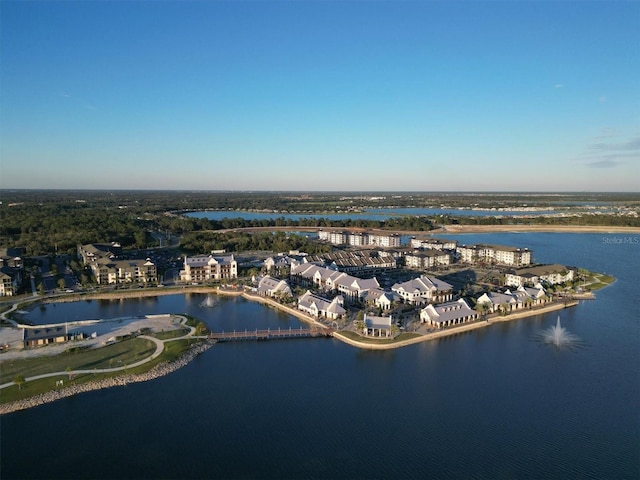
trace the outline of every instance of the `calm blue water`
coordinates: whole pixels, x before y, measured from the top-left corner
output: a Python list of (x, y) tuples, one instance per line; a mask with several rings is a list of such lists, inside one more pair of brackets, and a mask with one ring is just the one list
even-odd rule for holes
[[(539, 331), (556, 323), (557, 312), (388, 352), (361, 351), (331, 339), (315, 339), (216, 345), (183, 369), (155, 381), (86, 394), (1, 418), (2, 478), (510, 478), (640, 478), (640, 327), (638, 291), (640, 265), (639, 244), (606, 242), (603, 235), (542, 234), (482, 235), (468, 241), (529, 246), (540, 261), (574, 264), (615, 274), (619, 281), (598, 294), (598, 299), (561, 312), (562, 325), (587, 344), (577, 351), (556, 351), (532, 340)], [(124, 313), (186, 311), (205, 319), (212, 328), (298, 326), (296, 319), (242, 299), (224, 299), (213, 309), (200, 308), (201, 295), (159, 297), (156, 302), (129, 301), (95, 310), (97, 302), (47, 307), (47, 316)]]
[(426, 208), (401, 208), (397, 209), (367, 209), (361, 214), (348, 213), (344, 214), (298, 214), (276, 213), (266, 213), (239, 211), (206, 211), (185, 213), (185, 216), (196, 218), (205, 218), (218, 221), (228, 218), (240, 218), (246, 220), (274, 220), (279, 217), (291, 220), (299, 220), (305, 218), (337, 220), (357, 219), (368, 220), (383, 220), (400, 216), (428, 216), (439, 215), (462, 216), (511, 216), (538, 215), (558, 213), (557, 211), (540, 211), (532, 212), (510, 211), (495, 211), (473, 210)]

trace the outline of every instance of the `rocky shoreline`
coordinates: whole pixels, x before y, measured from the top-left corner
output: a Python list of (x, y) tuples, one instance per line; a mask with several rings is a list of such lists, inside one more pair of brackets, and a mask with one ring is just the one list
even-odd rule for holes
[(6, 414), (34, 407), (72, 396), (81, 393), (124, 385), (152, 380), (169, 374), (187, 365), (196, 357), (213, 346), (214, 342), (205, 342), (193, 346), (179, 358), (172, 362), (164, 362), (154, 367), (146, 373), (138, 374), (130, 374), (113, 377), (102, 380), (75, 385), (51, 391), (32, 397), (5, 404), (0, 405), (0, 415)]

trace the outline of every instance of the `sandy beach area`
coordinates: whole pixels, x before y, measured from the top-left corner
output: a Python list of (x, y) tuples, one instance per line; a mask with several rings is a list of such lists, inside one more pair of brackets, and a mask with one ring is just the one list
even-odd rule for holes
[(596, 233), (611, 234), (615, 233), (624, 234), (640, 234), (640, 227), (593, 226), (552, 225), (448, 225), (429, 232), (420, 232), (431, 234), (444, 234), (449, 233), (453, 234), (476, 233), (524, 232), (567, 233)]
[(246, 227), (226, 229), (211, 231), (220, 233), (235, 232), (245, 232), (250, 233), (274, 231), (281, 231), (316, 232), (320, 229), (330, 231), (364, 231), (386, 233), (395, 233), (401, 235), (461, 234), (466, 233), (500, 233), (509, 232), (566, 233), (591, 233), (614, 234), (640, 234), (640, 227), (572, 225), (561, 225), (526, 224), (522, 225), (447, 225), (428, 231), (387, 230), (383, 229), (352, 227), (325, 227), (285, 226), (277, 227), (273, 226), (265, 227)]

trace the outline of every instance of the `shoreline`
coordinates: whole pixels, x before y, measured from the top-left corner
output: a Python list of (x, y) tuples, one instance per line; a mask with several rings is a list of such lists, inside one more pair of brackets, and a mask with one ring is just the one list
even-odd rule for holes
[[(37, 395), (6, 404), (0, 404), (0, 415), (35, 407), (86, 392), (152, 380), (169, 374), (188, 364), (199, 355), (213, 346), (213, 342), (203, 342), (195, 345), (173, 362), (165, 362), (154, 367), (146, 373), (118, 375), (105, 379), (71, 386)], [(370, 350), (388, 350), (403, 347), (488, 327), (497, 322), (506, 322), (559, 310), (578, 305), (578, 300), (568, 303), (555, 303), (536, 309), (514, 312), (505, 316), (498, 316), (481, 321), (455, 326), (409, 339), (382, 344), (363, 342), (350, 338), (339, 332), (333, 332), (332, 337), (353, 347)], [(326, 325), (298, 310), (281, 304), (270, 298), (236, 290), (219, 290), (206, 287), (187, 288), (162, 290), (157, 292), (129, 292), (128, 298), (187, 293), (204, 293), (232, 297), (242, 297), (249, 301), (254, 301), (292, 315), (305, 323), (326, 328)], [(121, 293), (107, 292), (89, 298), (84, 295), (84, 299), (110, 298), (121, 297)], [(53, 300), (71, 302), (80, 300), (61, 297)]]
[(299, 226), (239, 227), (209, 231), (218, 233), (239, 232), (290, 231), (315, 232), (319, 230), (336, 231), (367, 231), (387, 233), (395, 233), (401, 235), (419, 235), (481, 233), (589, 233), (616, 234), (640, 234), (640, 227), (618, 226), (575, 225), (531, 224), (505, 225), (501, 224), (481, 225), (462, 224), (441, 226), (432, 230), (423, 230), (417, 231), (373, 228), (359, 227), (315, 227)]
[(514, 232), (523, 233), (527, 232), (538, 233), (606, 233), (635, 234), (640, 233), (640, 227), (614, 226), (562, 225), (542, 225), (530, 224), (528, 225), (451, 225), (445, 226), (423, 233), (434, 234), (445, 234), (482, 233), (505, 233)]
[(403, 347), (419, 343), (433, 340), (491, 326), (492, 324), (500, 322), (507, 322), (560, 310), (578, 305), (579, 301), (575, 301), (568, 303), (554, 303), (540, 308), (510, 313), (509, 315), (492, 317), (484, 321), (480, 320), (473, 322), (443, 329), (435, 332), (425, 334), (418, 337), (391, 343), (378, 344), (358, 341), (350, 338), (338, 332), (333, 333), (334, 337), (352, 346), (362, 348), (373, 350), (386, 350)]
[(119, 375), (100, 380), (83, 383), (62, 388), (58, 390), (51, 390), (45, 393), (37, 395), (13, 402), (4, 404), (0, 404), (0, 416), (6, 414), (35, 407), (80, 394), (82, 393), (147, 381), (153, 380), (169, 374), (187, 365), (199, 355), (213, 346), (212, 342), (204, 342), (193, 346), (177, 359), (172, 362), (164, 362), (155, 366), (147, 372), (139, 374), (129, 374)]

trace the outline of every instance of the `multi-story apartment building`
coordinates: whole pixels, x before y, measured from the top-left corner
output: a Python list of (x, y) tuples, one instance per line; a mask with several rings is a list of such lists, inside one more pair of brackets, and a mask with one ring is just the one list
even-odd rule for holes
[(318, 238), (329, 242), (336, 245), (341, 245), (364, 246), (373, 245), (383, 247), (399, 247), (401, 244), (401, 237), (396, 234), (375, 234), (364, 232), (329, 231), (320, 230), (318, 233)]
[(396, 234), (383, 235), (379, 234), (369, 234), (369, 245), (375, 245), (383, 247), (399, 247), (401, 244), (401, 237)]
[(0, 270), (0, 296), (13, 296), (17, 294), (18, 287), (17, 282), (15, 276)]
[(0, 296), (16, 296), (24, 278), (24, 268), (22, 258), (23, 250), (19, 248), (4, 248), (0, 250)]
[(115, 242), (110, 244), (96, 244), (78, 245), (78, 256), (91, 270), (98, 284), (114, 284), (134, 282), (147, 283), (153, 283), (157, 282), (157, 270), (155, 265), (149, 258), (145, 259), (120, 259), (118, 258), (122, 253), (121, 245)]
[(523, 249), (509, 246), (489, 245), (480, 244), (468, 246), (464, 244), (457, 247), (456, 251), (461, 262), (474, 264), (479, 263), (498, 264), (503, 265), (516, 266), (529, 265), (532, 261), (532, 252), (526, 248)]
[(521, 286), (535, 286), (536, 284), (547, 285), (555, 285), (573, 281), (575, 277), (575, 268), (557, 264), (543, 265), (515, 270), (507, 273), (505, 276), (505, 281), (506, 285), (518, 287)]
[(131, 283), (135, 282), (140, 283), (153, 283), (157, 282), (157, 272), (155, 264), (149, 259), (143, 260), (113, 260), (106, 258), (102, 258), (91, 263), (90, 267), (95, 277), (98, 284), (110, 284)]
[(451, 254), (442, 250), (428, 249), (425, 250), (409, 253), (404, 257), (406, 267), (414, 269), (428, 269), (451, 264)]
[(430, 238), (422, 239), (412, 238), (410, 241), (410, 245), (414, 248), (455, 251), (458, 243), (456, 240), (451, 240), (436, 238)]
[(185, 282), (204, 282), (212, 280), (231, 279), (235, 279), (238, 275), (237, 262), (233, 255), (215, 257), (212, 255), (200, 255), (191, 257), (185, 256), (184, 261), (184, 269), (180, 271), (180, 281)]
[(82, 260), (86, 265), (90, 265), (91, 263), (103, 258), (109, 258), (114, 259), (122, 255), (122, 248), (120, 244), (116, 242), (112, 243), (99, 243), (82, 245), (78, 245), (77, 249), (78, 251), (78, 258)]

